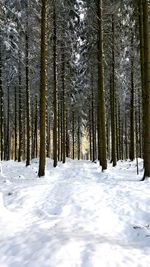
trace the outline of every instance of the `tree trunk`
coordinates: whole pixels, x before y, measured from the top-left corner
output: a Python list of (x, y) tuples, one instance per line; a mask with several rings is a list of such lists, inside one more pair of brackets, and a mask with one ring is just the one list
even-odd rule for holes
[(54, 0), (53, 7), (53, 81), (54, 85), (53, 96), (53, 103), (54, 117), (53, 134), (53, 156), (54, 162), (53, 166), (56, 167), (57, 165), (57, 83), (56, 78), (57, 80), (56, 67), (56, 45), (57, 41), (56, 30), (56, 11), (55, 2)]
[[(65, 163), (66, 157), (66, 112), (65, 95), (65, 61), (64, 46), (62, 49), (62, 113), (63, 125), (62, 130), (63, 128), (62, 139), (62, 155), (63, 163)], [(63, 44), (62, 45), (63, 47)]]
[(81, 135), (80, 132), (80, 119), (78, 115), (78, 130), (77, 134), (78, 142), (78, 160), (80, 160), (80, 146), (81, 148), (80, 139), (81, 139), (80, 136)]
[(92, 135), (92, 124), (91, 126), (92, 122), (91, 115), (92, 111), (90, 108), (89, 113), (89, 146), (90, 158), (91, 162), (93, 158), (92, 157), (93, 154), (92, 151), (93, 153), (92, 148), (92, 143), (93, 145), (92, 138), (93, 140)]
[(68, 129), (68, 113), (66, 109), (66, 157), (69, 157), (70, 149), (70, 143)]
[(10, 160), (10, 89), (8, 84), (7, 87), (7, 127), (6, 142), (6, 160)]
[(102, 167), (102, 171), (106, 169), (107, 169), (106, 149), (106, 138), (105, 119), (105, 112), (104, 93), (104, 73), (103, 54), (103, 27), (102, 8), (102, 0), (98, 0), (98, 45), (98, 128), (99, 136), (98, 134), (99, 142), (99, 151), (100, 163)]
[(93, 80), (93, 76), (92, 78), (92, 86), (91, 84), (92, 88), (92, 109), (91, 113), (92, 119), (91, 117), (92, 123), (91, 122), (92, 126), (91, 124), (92, 130), (92, 161), (94, 162), (96, 158), (95, 151), (96, 147), (95, 136), (96, 135), (95, 128), (95, 119), (94, 112), (95, 114), (94, 109), (94, 95)]
[(74, 161), (75, 155), (75, 119), (74, 110), (72, 113), (72, 155)]
[(3, 94), (2, 79), (2, 54), (1, 39), (1, 30), (0, 33), (0, 139), (1, 137), (0, 146), (1, 154), (0, 159), (3, 160), (3, 148), (4, 150), (3, 145), (4, 141), (3, 140), (4, 135), (3, 132), (4, 128), (3, 123), (4, 122), (3, 117), (4, 116), (3, 113)]
[(33, 139), (32, 148), (33, 146), (32, 151), (32, 158), (37, 158), (38, 156), (38, 109), (37, 96), (35, 102), (35, 107), (32, 107), (35, 109), (33, 117), (34, 128), (33, 129)]
[[(143, 137), (143, 131), (144, 125), (142, 125), (144, 122), (143, 118), (144, 102), (144, 79), (145, 81), (144, 72), (144, 40), (143, 23), (143, 8), (142, 1), (144, 0), (139, 0), (138, 6), (139, 8), (139, 31), (140, 47), (140, 59), (141, 75), (141, 79), (142, 95), (142, 119), (140, 123), (141, 131), (141, 135), (140, 140), (141, 144), (140, 149), (143, 151), (144, 140), (143, 139), (144, 135)], [(142, 155), (142, 151), (140, 154)]]
[(26, 124), (27, 137), (26, 160), (26, 166), (29, 166), (30, 164), (30, 152), (31, 148), (30, 145), (31, 139), (31, 135), (30, 130), (31, 132), (30, 121), (30, 100), (29, 83), (29, 43), (28, 26), (28, 0), (27, 0), (26, 9), (26, 14), (27, 12), (26, 19), (26, 26), (25, 43), (25, 47), (26, 65), (26, 120), (27, 126)]
[(114, 15), (112, 15), (112, 59), (111, 76), (111, 85), (110, 87), (111, 91), (110, 95), (111, 101), (110, 99), (111, 107), (111, 160), (113, 164), (113, 167), (117, 166), (116, 165), (116, 122), (115, 118), (116, 114), (115, 107), (115, 47), (114, 38), (115, 33), (114, 20)]
[(18, 109), (19, 115), (19, 140), (18, 155), (18, 162), (20, 162), (22, 158), (22, 142), (23, 138), (22, 127), (22, 88), (21, 73), (21, 52), (19, 49), (19, 61), (18, 72), (19, 88), (19, 111)]
[(51, 144), (50, 146), (51, 140), (51, 131), (50, 120), (50, 116), (51, 115), (47, 114), (47, 157), (50, 158), (50, 154)]
[(40, 156), (39, 169), (38, 176), (40, 177), (45, 175), (45, 160), (46, 162), (45, 155), (45, 131), (46, 121), (45, 123), (46, 115), (46, 0), (42, 0), (41, 20), (41, 79), (40, 98)]
[(132, 32), (131, 49), (131, 88), (130, 105), (130, 148), (129, 157), (131, 161), (133, 161), (135, 156), (135, 129), (134, 108), (134, 69), (133, 71), (134, 65), (134, 61), (133, 52), (134, 54), (133, 47), (133, 34)]
[(143, 132), (144, 140), (144, 148), (143, 146), (144, 152), (144, 166), (145, 170), (144, 177), (150, 177), (150, 36), (149, 13), (149, 1), (147, 0), (143, 0), (143, 22), (144, 42), (144, 72), (145, 80), (143, 94), (143, 109), (144, 107), (143, 114), (143, 120), (144, 134)]
[(128, 137), (127, 124), (127, 119), (126, 110), (125, 113), (125, 159), (128, 159)]
[(14, 151), (15, 155), (14, 156), (16, 162), (17, 158), (17, 138), (18, 132), (17, 117), (17, 89), (15, 85), (15, 130), (14, 128), (15, 134), (15, 141), (14, 139), (15, 143), (15, 150)]
[[(58, 104), (57, 115), (58, 113), (57, 119), (58, 117), (57, 124), (57, 129), (58, 127), (57, 136), (57, 141), (58, 139), (57, 144), (57, 149), (58, 161), (60, 161), (61, 147), (61, 117), (60, 119), (61, 113), (60, 115), (61, 111), (61, 107), (60, 98), (60, 93), (59, 95)], [(54, 133), (54, 127), (53, 129), (53, 135)], [(53, 152), (54, 154), (54, 151)]]

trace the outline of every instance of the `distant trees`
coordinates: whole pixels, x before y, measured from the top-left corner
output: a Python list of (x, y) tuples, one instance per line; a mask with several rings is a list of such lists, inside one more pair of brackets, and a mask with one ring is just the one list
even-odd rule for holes
[(76, 159), (84, 158), (94, 161), (98, 159), (103, 170), (107, 169), (108, 158), (114, 167), (117, 163), (117, 160), (128, 159), (132, 160), (136, 157), (144, 157), (145, 178), (150, 176), (150, 153), (149, 142), (150, 138), (149, 93), (149, 42), (149, 0), (140, 0), (136, 3), (132, 0), (115, 0), (75, 1), (54, 0), (50, 3), (45, 0), (37, 1), (19, 1), (0, 2), (0, 136), (1, 140), (0, 145), (1, 160), (26, 160), (27, 167), (33, 157), (40, 157), (39, 176), (44, 176), (46, 156), (53, 158), (55, 168), (60, 159), (64, 164), (67, 156)]

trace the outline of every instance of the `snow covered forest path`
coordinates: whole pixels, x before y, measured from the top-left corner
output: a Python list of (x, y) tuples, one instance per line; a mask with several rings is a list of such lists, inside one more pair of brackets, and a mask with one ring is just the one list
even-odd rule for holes
[[(150, 181), (142, 182), (137, 181), (142, 177), (142, 172), (137, 177), (135, 163), (125, 162), (119, 162), (118, 166), (114, 169), (110, 166), (106, 172), (102, 173), (97, 163), (92, 163), (88, 161), (74, 161), (70, 160), (65, 164), (53, 169), (51, 161), (47, 161), (47, 169), (45, 178), (37, 178), (37, 172), (38, 164), (35, 159), (31, 166), (26, 168), (23, 163), (16, 163), (12, 161), (6, 162), (2, 162), (2, 171), (0, 181), (0, 267), (68, 267), (97, 267), (101, 266), (118, 267), (128, 266), (137, 267), (150, 267), (150, 192)], [(142, 163), (140, 165), (142, 169)]]

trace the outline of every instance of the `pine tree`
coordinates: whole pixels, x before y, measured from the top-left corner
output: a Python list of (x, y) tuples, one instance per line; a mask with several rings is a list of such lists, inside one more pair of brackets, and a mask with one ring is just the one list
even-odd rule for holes
[(112, 55), (111, 78), (111, 90), (110, 94), (111, 102), (111, 136), (112, 134), (111, 143), (112, 146), (111, 150), (112, 154), (112, 158), (113, 166), (116, 166), (116, 123), (115, 116), (116, 118), (115, 105), (115, 39), (114, 41), (115, 35), (115, 26), (114, 15), (112, 15)]
[(97, 16), (98, 18), (98, 128), (99, 148), (99, 153), (100, 163), (102, 167), (102, 170), (105, 170), (107, 168), (106, 151), (106, 139), (105, 120), (105, 112), (104, 93), (104, 67), (103, 58), (104, 54), (103, 47), (103, 20), (102, 13), (103, 9), (102, 4), (102, 0), (97, 0), (98, 4), (97, 10), (98, 10)]
[(135, 115), (134, 98), (134, 93), (135, 95), (134, 90), (134, 53), (133, 48), (134, 44), (133, 40), (135, 39), (133, 39), (134, 37), (132, 32), (131, 41), (131, 57), (130, 55), (131, 59), (131, 85), (130, 108), (130, 146), (129, 157), (131, 161), (133, 161), (135, 156)]
[(143, 101), (143, 109), (144, 107), (143, 114), (143, 119), (144, 135), (143, 133), (144, 141), (144, 166), (145, 170), (144, 177), (150, 177), (150, 36), (149, 17), (149, 1), (147, 0), (143, 0), (143, 26), (144, 46), (144, 82)]
[(55, 0), (54, 0), (53, 5), (53, 84), (54, 88), (53, 91), (53, 103), (54, 117), (53, 134), (53, 151), (54, 167), (58, 166), (57, 165), (57, 144), (58, 140), (57, 125), (57, 86), (56, 63), (56, 47), (57, 43), (56, 28), (56, 5)]
[(2, 76), (2, 42), (1, 29), (0, 32), (0, 139), (1, 139), (0, 143), (1, 157), (0, 157), (2, 161), (3, 159), (3, 91)]
[(31, 140), (30, 131), (30, 100), (29, 83), (29, 35), (28, 30), (29, 32), (28, 18), (29, 20), (28, 11), (29, 5), (27, 0), (26, 5), (26, 27), (25, 40), (25, 44), (26, 62), (26, 111), (27, 125), (26, 130), (27, 128), (27, 149), (26, 162), (26, 166), (30, 165), (30, 156), (31, 158), (30, 151), (30, 144)]
[(47, 1), (46, 0), (42, 0), (41, 19), (41, 79), (40, 98), (40, 156), (39, 169), (38, 176), (40, 177), (45, 175), (45, 143), (46, 139), (45, 132), (45, 123), (46, 117), (45, 119), (46, 111), (46, 3)]

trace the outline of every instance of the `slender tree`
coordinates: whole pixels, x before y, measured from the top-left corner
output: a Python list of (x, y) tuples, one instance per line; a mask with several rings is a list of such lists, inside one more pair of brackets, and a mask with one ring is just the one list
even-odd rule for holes
[(29, 83), (29, 33), (28, 18), (29, 20), (28, 11), (29, 5), (27, 0), (26, 3), (26, 26), (25, 41), (25, 45), (26, 63), (26, 118), (27, 124), (26, 128), (27, 132), (27, 147), (26, 152), (27, 150), (26, 161), (26, 166), (30, 165), (30, 159), (31, 155), (30, 150), (31, 150), (30, 145), (31, 140), (30, 131), (31, 130), (30, 123), (30, 100)]
[(53, 87), (54, 85), (53, 94), (53, 105), (54, 115), (53, 132), (53, 151), (54, 167), (58, 166), (57, 165), (57, 143), (58, 139), (57, 126), (57, 82), (56, 65), (56, 45), (57, 41), (56, 32), (56, 5), (55, 0), (53, 2)]
[(18, 139), (19, 138), (18, 144), (19, 142), (18, 153), (18, 162), (20, 162), (22, 157), (22, 147), (23, 139), (23, 135), (22, 131), (23, 133), (22, 120), (22, 114), (23, 116), (22, 111), (23, 111), (22, 108), (22, 86), (21, 71), (21, 52), (19, 48), (19, 53), (18, 58), (19, 56), (18, 69), (18, 82), (19, 98), (19, 123), (18, 127), (19, 133)]
[(17, 139), (18, 133), (17, 132), (18, 128), (17, 119), (17, 89), (15, 85), (15, 126), (14, 124), (15, 127), (14, 132), (15, 130), (15, 135), (14, 140), (15, 138), (14, 142), (15, 140), (15, 147), (14, 156), (15, 162), (17, 159)]
[(112, 157), (111, 159), (113, 163), (113, 166), (116, 166), (116, 122), (115, 118), (116, 114), (115, 109), (115, 28), (114, 15), (112, 15), (112, 56), (111, 73), (111, 85), (110, 83), (111, 90), (110, 94), (111, 104), (111, 149)]
[(131, 43), (131, 88), (130, 105), (130, 149), (129, 154), (130, 160), (132, 160), (133, 162), (135, 155), (135, 118), (134, 109), (135, 111), (134, 102), (134, 56), (133, 45), (134, 45), (133, 41), (134, 39), (133, 34), (132, 32)]
[(45, 175), (45, 160), (46, 162), (45, 156), (46, 158), (45, 151), (45, 145), (46, 137), (45, 130), (46, 104), (46, 3), (47, 1), (46, 0), (42, 0), (41, 19), (41, 79), (40, 98), (40, 156), (39, 169), (38, 176), (40, 177)]
[(144, 177), (150, 177), (150, 36), (149, 17), (149, 1), (147, 0), (143, 0), (143, 26), (144, 46), (144, 76), (145, 80), (144, 84), (143, 101), (143, 119), (144, 135), (143, 133), (144, 141), (144, 166), (145, 170)]
[[(66, 155), (66, 110), (65, 99), (66, 101), (65, 94), (65, 59), (64, 48), (62, 48), (62, 125), (63, 127), (62, 131), (63, 129), (62, 138), (62, 157), (63, 163), (65, 163)], [(63, 42), (62, 45), (63, 47)]]
[(105, 120), (105, 112), (104, 93), (104, 66), (103, 59), (104, 55), (103, 46), (103, 18), (102, 14), (103, 9), (102, 4), (102, 0), (97, 0), (98, 4), (97, 10), (98, 10), (98, 35), (98, 130), (99, 146), (99, 150), (98, 148), (99, 153), (100, 163), (102, 167), (102, 170), (105, 170), (107, 168), (106, 149), (106, 139)]
[(3, 92), (2, 77), (2, 42), (1, 29), (0, 32), (0, 137), (1, 139), (0, 144), (1, 156), (1, 160), (3, 160)]

